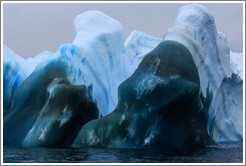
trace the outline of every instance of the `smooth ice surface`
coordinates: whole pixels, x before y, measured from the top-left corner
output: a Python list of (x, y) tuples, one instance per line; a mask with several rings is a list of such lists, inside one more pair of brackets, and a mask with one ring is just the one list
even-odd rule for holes
[(86, 87), (83, 85), (77, 86), (73, 85), (61, 84), (54, 84), (51, 91), (49, 96), (46, 100), (46, 102), (41, 110), (39, 115), (32, 127), (28, 132), (23, 141), (22, 146), (29, 147), (45, 146), (48, 147), (68, 147), (73, 141), (77, 135), (82, 126), (90, 120), (98, 118), (98, 110), (92, 100), (86, 97)]

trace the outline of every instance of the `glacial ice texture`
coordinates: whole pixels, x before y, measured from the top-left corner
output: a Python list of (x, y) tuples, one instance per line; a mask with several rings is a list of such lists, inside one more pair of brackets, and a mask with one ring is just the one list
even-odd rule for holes
[[(207, 128), (210, 135), (216, 142), (225, 141), (242, 141), (243, 137), (243, 98), (242, 94), (243, 90), (243, 54), (230, 51), (228, 45), (226, 36), (222, 33), (217, 31), (213, 16), (207, 9), (199, 5), (192, 5), (183, 6), (179, 11), (174, 26), (166, 31), (162, 40), (134, 30), (127, 39), (121, 23), (105, 14), (98, 11), (90, 11), (77, 16), (74, 21), (75, 31), (75, 38), (72, 44), (65, 44), (59, 47), (55, 53), (45, 51), (32, 58), (24, 59), (17, 55), (7, 47), (3, 45), (3, 91), (4, 121), (7, 121), (6, 115), (10, 113), (15, 106), (13, 99), (16, 92), (21, 85), (35, 70), (45, 71), (47, 64), (57, 61), (61, 61), (69, 74), (65, 76), (68, 84), (77, 86), (86, 85), (86, 95), (96, 104), (101, 115), (105, 116), (109, 114), (116, 108), (118, 100), (118, 88), (121, 83), (132, 75), (146, 55), (156, 47), (163, 40), (175, 41), (185, 46), (191, 53), (199, 74), (201, 94), (202, 94), (205, 106), (208, 107), (209, 118)], [(41, 112), (47, 103), (44, 101), (42, 107), (38, 108), (38, 112), (35, 116), (40, 117), (32, 122), (25, 140), (30, 140), (32, 131), (31, 129), (38, 128), (36, 136), (39, 140), (43, 140), (48, 132), (48, 128), (40, 127), (43, 116)], [(154, 77), (141, 83), (135, 87), (143, 90), (138, 92), (139, 98), (143, 95), (149, 93), (148, 89), (153, 89), (158, 82), (158, 78)], [(50, 86), (44, 87), (48, 92), (51, 86), (59, 84), (59, 81), (51, 81)], [(31, 142), (25, 141), (25, 146), (33, 144), (40, 145), (40, 142)], [(151, 134), (146, 138), (146, 142), (156, 135)], [(145, 90), (141, 87), (149, 86)], [(64, 118), (61, 122), (67, 122)], [(56, 116), (53, 121), (60, 116)], [(66, 110), (65, 107), (61, 110)]]

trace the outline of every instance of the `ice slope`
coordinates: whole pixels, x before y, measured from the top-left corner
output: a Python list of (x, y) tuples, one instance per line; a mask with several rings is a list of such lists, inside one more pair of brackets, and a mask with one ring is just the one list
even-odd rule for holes
[[(239, 64), (232, 62), (237, 58), (231, 56), (226, 37), (224, 34), (217, 31), (213, 16), (207, 9), (200, 5), (191, 4), (180, 8), (173, 28), (169, 29), (164, 36), (164, 40), (175, 40), (185, 45), (191, 53), (198, 69), (200, 78), (202, 94), (206, 97), (206, 94), (212, 93), (212, 97), (209, 109), (209, 118), (208, 129), (211, 135), (217, 142), (224, 141), (242, 141), (242, 129), (243, 123), (242, 116), (243, 118), (242, 99), (242, 78), (236, 78), (231, 73), (240, 74), (237, 67), (230, 68), (235, 64)], [(234, 92), (235, 88), (239, 88), (239, 98)], [(241, 86), (238, 85), (241, 79)], [(233, 59), (231, 63), (229, 58)], [(230, 95), (232, 93), (235, 95)]]

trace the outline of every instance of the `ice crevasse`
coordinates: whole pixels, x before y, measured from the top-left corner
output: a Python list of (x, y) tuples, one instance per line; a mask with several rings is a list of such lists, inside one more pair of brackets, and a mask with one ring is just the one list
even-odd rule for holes
[[(242, 141), (243, 135), (243, 54), (233, 52), (229, 49), (226, 36), (222, 33), (217, 31), (213, 16), (207, 9), (199, 5), (187, 5), (179, 9), (179, 11), (174, 26), (165, 32), (163, 40), (148, 35), (138, 31), (134, 31), (126, 38), (125, 32), (121, 23), (101, 12), (97, 11), (89, 11), (77, 16), (74, 21), (75, 31), (75, 40), (70, 44), (65, 44), (58, 48), (56, 52), (43, 52), (32, 58), (24, 59), (17, 55), (7, 47), (3, 45), (3, 77), (4, 125), (9, 124), (6, 122), (14, 116), (10, 114), (13, 107), (13, 100), (15, 93), (21, 85), (28, 78), (35, 72), (49, 71), (50, 63), (56, 64), (55, 61), (61, 61), (61, 71), (69, 74), (61, 75), (66, 83), (77, 86), (84, 85), (87, 87), (86, 93), (87, 97), (93, 101), (97, 106), (100, 113), (103, 116), (110, 114), (116, 107), (118, 100), (118, 88), (121, 83), (131, 76), (147, 53), (153, 50), (161, 41), (175, 41), (182, 44), (190, 51), (198, 71), (200, 80), (201, 93), (208, 109), (209, 118), (208, 119), (207, 129), (209, 134), (216, 142), (227, 141)], [(54, 118), (52, 123), (42, 123), (42, 117), (47, 121), (52, 120), (45, 118), (44, 113), (50, 103), (43, 101), (43, 105), (37, 108), (37, 112), (32, 118), (33, 120), (27, 123), (25, 127), (25, 133), (19, 143), (25, 146), (40, 145), (51, 127), (49, 127), (55, 124)], [(58, 117), (60, 124), (67, 122), (70, 117), (73, 117), (68, 108), (64, 105), (63, 111)], [(53, 79), (45, 88), (51, 92), (52, 87), (59, 82), (59, 79)], [(31, 142), (32, 134), (40, 142)], [(82, 94), (84, 87), (79, 87)], [(7, 127), (4, 132), (12, 129)], [(70, 140), (76, 136), (74, 136), (64, 141)], [(16, 107), (15, 112), (20, 111)], [(66, 119), (62, 118), (65, 116), (69, 117)], [(74, 89), (76, 87), (67, 87)], [(54, 86), (59, 90), (59, 87)]]

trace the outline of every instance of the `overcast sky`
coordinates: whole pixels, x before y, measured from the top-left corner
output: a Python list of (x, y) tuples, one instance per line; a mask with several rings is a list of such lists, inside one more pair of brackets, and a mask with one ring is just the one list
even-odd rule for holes
[[(173, 26), (179, 8), (186, 3), (180, 3), (172, 4), (168, 3), (158, 4), (84, 4), (26, 4), (9, 4), (5, 3), (3, 6), (3, 38), (4, 44), (12, 49), (19, 55), (25, 57), (33, 56), (45, 50), (54, 52), (60, 45), (73, 42), (74, 36), (74, 32), (73, 21), (76, 15), (77, 15), (90, 10), (98, 10), (103, 12), (121, 22), (127, 34), (134, 30), (142, 31), (143, 32), (156, 37), (161, 38), (167, 29)], [(243, 51), (243, 4), (235, 3), (221, 3), (217, 4), (213, 3), (207, 4), (201, 4), (209, 9), (214, 16), (216, 24), (218, 30), (226, 34), (232, 51), (241, 52)]]

